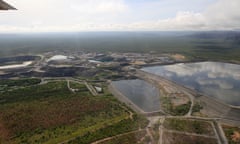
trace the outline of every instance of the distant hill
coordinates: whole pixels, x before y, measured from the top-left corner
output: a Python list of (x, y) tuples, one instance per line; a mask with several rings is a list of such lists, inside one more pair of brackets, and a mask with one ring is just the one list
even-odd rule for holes
[(86, 32), (64, 33), (53, 33), (31, 34), (0, 34), (0, 56), (5, 56), (30, 53), (38, 53), (59, 50), (63, 51), (67, 50), (72, 51), (101, 52), (148, 52), (153, 51), (157, 53), (181, 53), (193, 58), (213, 59), (240, 60), (240, 50), (239, 46), (240, 40), (240, 31), (209, 31), (207, 32)]

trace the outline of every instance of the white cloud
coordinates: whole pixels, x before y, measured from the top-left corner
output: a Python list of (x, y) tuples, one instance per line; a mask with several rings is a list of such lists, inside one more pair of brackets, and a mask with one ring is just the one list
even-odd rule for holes
[[(77, 31), (120, 30), (240, 30), (240, 0), (219, 0), (213, 4), (206, 7), (206, 9), (202, 12), (189, 11), (185, 9), (176, 13), (175, 17), (171, 17), (162, 19), (161, 18), (157, 19), (157, 16), (160, 15), (156, 9), (156, 3), (144, 2), (148, 3), (146, 11), (156, 11), (156, 16), (149, 15), (143, 11), (137, 11), (134, 15), (130, 15), (132, 11), (138, 10), (132, 6), (125, 0), (43, 0), (39, 1), (25, 0), (7, 0), (13, 5), (19, 9), (18, 11), (13, 11), (1, 12), (0, 27), (0, 32), (6, 32), (13, 31), (11, 32), (22, 31), (34, 32), (43, 31)], [(142, 21), (134, 20), (136, 17), (143, 17)], [(155, 17), (151, 19), (143, 19), (147, 17)], [(174, 3), (172, 1), (168, 3)]]
[(240, 29), (240, 11), (239, 7), (240, 5), (240, 1), (238, 0), (219, 0), (218, 2), (213, 5), (209, 6), (205, 12), (202, 14), (204, 15), (206, 19), (206, 23), (207, 23), (209, 28), (211, 29), (215, 28), (216, 29), (227, 29), (225, 30), (232, 29)]
[(95, 14), (104, 13), (113, 14), (111, 13), (125, 12), (128, 8), (124, 1), (120, 0), (93, 0), (83, 1), (79, 0), (75, 3), (70, 4), (70, 8), (71, 8), (77, 12), (84, 13)]
[(156, 21), (146, 22), (142, 22), (129, 25), (133, 28), (141, 29), (160, 30), (197, 30), (195, 29), (200, 30), (205, 28), (205, 18), (201, 13), (197, 13), (191, 12), (185, 11), (187, 12), (178, 12), (174, 18), (170, 18)]
[(166, 30), (240, 30), (240, 10), (239, 8), (240, 4), (240, 0), (218, 0), (218, 2), (211, 5), (203, 12), (202, 13), (198, 13), (190, 11), (181, 11), (177, 13), (175, 17), (156, 21), (147, 22), (143, 22), (132, 24), (133, 25), (137, 25), (137, 28), (145, 29)]
[(125, 11), (127, 8), (127, 6), (123, 0), (43, 0), (39, 1), (25, 0), (17, 1), (19, 0), (9, 0), (10, 3), (14, 5), (18, 9), (17, 13), (20, 12), (30, 12), (33, 14), (43, 14), (47, 13), (49, 14), (57, 12), (62, 12), (67, 13), (72, 10), (71, 9), (84, 13), (90, 13), (109, 12), (113, 12), (111, 13)]

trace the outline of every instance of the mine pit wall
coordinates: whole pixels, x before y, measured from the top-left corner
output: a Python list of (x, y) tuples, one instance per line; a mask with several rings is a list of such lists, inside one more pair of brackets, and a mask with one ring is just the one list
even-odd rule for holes
[(203, 103), (204, 105), (204, 109), (201, 111), (205, 114), (210, 117), (220, 118), (221, 120), (220, 119), (221, 122), (236, 126), (240, 126), (240, 108), (230, 106), (218, 100), (208, 96), (206, 96), (186, 87), (182, 85), (176, 84), (176, 83), (166, 79), (163, 77), (156, 75), (140, 70), (136, 70), (136, 75), (137, 77), (155, 85), (158, 86), (158, 83), (161, 82), (168, 83), (168, 85), (172, 85), (172, 86), (190, 94), (194, 96), (195, 100), (193, 101), (199, 101)]

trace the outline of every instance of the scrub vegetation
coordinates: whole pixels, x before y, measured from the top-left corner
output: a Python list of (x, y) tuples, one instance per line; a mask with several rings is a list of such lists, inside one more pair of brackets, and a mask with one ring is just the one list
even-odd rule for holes
[(188, 103), (176, 106), (173, 106), (172, 101), (171, 103), (171, 98), (169, 97), (161, 97), (161, 101), (162, 107), (164, 110), (166, 112), (172, 115), (177, 116), (181, 116), (187, 114), (191, 106), (191, 102), (189, 101)]
[(124, 108), (125, 106), (117, 101), (112, 95), (107, 94), (103, 94), (100, 96), (92, 96), (90, 92), (85, 89), (84, 85), (70, 84), (77, 88), (81, 88), (81, 91), (73, 93), (68, 89), (66, 81), (51, 81), (41, 85), (34, 85), (40, 81), (32, 79), (30, 82), (25, 80), (14, 81), (8, 80), (3, 83), (12, 86), (19, 86), (22, 81), (26, 87), (21, 86), (21, 88), (11, 89), (11, 87), (5, 87), (12, 90), (1, 91), (0, 96), (0, 143), (16, 143), (20, 144), (47, 143), (71, 142), (79, 141), (85, 143), (110, 136), (115, 135), (145, 127), (148, 122), (146, 119), (134, 113), (132, 117), (129, 116), (128, 108)]
[(12, 80), (6, 79), (0, 80), (0, 92), (1, 90), (1, 89), (6, 88), (21, 87), (29, 86), (38, 84), (42, 81), (40, 79), (34, 78), (29, 78), (27, 79), (20, 79)]

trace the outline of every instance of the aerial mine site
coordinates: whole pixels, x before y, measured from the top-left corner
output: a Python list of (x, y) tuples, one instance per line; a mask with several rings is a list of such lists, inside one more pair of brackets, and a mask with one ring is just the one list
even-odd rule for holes
[[(16, 129), (12, 126), (15, 123), (14, 118), (6, 123), (15, 131), (25, 133), (24, 126), (27, 121), (23, 122), (26, 119), (21, 119), (22, 115), (19, 110), (30, 110), (33, 112), (29, 118), (38, 113), (40, 109), (27, 102), (38, 103), (36, 100), (40, 100), (41, 107), (45, 107), (44, 115), (52, 115), (56, 110), (45, 104), (64, 96), (56, 91), (64, 91), (64, 95), (77, 102), (83, 98), (88, 104), (92, 103), (97, 107), (104, 107), (103, 111), (94, 116), (102, 117), (104, 121), (91, 118), (94, 123), (103, 123), (92, 127), (94, 131), (99, 131), (111, 129), (125, 121), (131, 122), (131, 125), (137, 124), (129, 129), (125, 128), (114, 135), (106, 134), (87, 141), (94, 143), (106, 143), (113, 142), (119, 139), (127, 139), (132, 135), (137, 135), (133, 142), (170, 144), (179, 142), (179, 140), (205, 143), (227, 143), (230, 137), (228, 131), (233, 130), (238, 131), (237, 129), (240, 125), (240, 103), (234, 100), (240, 95), (234, 96), (235, 92), (239, 94), (239, 89), (229, 85), (239, 84), (239, 76), (238, 72), (240, 68), (237, 64), (214, 61), (209, 61), (199, 60), (193, 61), (182, 54), (174, 53), (155, 54), (151, 53), (135, 53), (131, 52), (127, 53), (113, 52), (105, 53), (85, 52), (81, 51), (72, 53), (65, 51), (56, 51), (33, 55), (20, 55), (13, 57), (5, 57), (0, 59), (1, 63), (0, 69), (1, 85), (1, 102), (3, 109), (9, 107), (12, 111), (0, 110), (3, 114), (2, 121), (9, 119), (15, 110), (20, 117), (19, 121), (24, 125)], [(43, 127), (38, 133), (34, 132), (28, 135), (20, 135), (11, 140), (18, 142), (49, 142), (53, 141), (66, 143), (77, 142), (82, 139), (79, 135), (90, 137), (85, 134), (93, 131), (85, 127), (80, 125), (88, 120), (80, 120), (78, 129), (73, 130), (68, 120), (72, 121), (77, 123), (78, 116), (74, 114), (66, 114), (62, 113), (63, 117), (59, 121), (59, 123), (68, 123), (68, 126), (57, 126), (55, 122), (55, 116), (44, 118), (46, 121), (33, 120), (36, 124), (32, 129), (37, 128), (37, 125), (43, 125)], [(67, 109), (77, 112), (80, 108), (77, 103), (72, 103), (73, 108), (57, 100), (52, 105), (66, 106)], [(212, 93), (212, 89), (218, 89), (223, 92), (231, 89), (232, 93), (226, 100), (221, 94), (216, 93)], [(212, 75), (211, 85), (207, 85), (210, 81), (204, 83), (205, 75)], [(114, 105), (115, 108), (109, 111), (105, 111), (106, 105)], [(225, 81), (221, 80), (222, 86), (217, 87), (220, 78), (222, 80), (224, 75), (226, 77)], [(49, 125), (57, 127), (57, 129), (46, 129)], [(222, 67), (228, 67), (226, 71), (216, 71), (222, 69)], [(230, 73), (235, 81), (229, 81)], [(85, 112), (86, 118), (89, 117), (90, 112)], [(3, 129), (0, 133), (10, 132)], [(109, 122), (105, 121), (105, 117), (109, 117)], [(20, 90), (24, 90), (22, 91), (27, 94), (21, 94)], [(191, 81), (198, 83), (198, 85), (193, 84)], [(228, 85), (223, 83), (233, 82)], [(94, 103), (100, 101), (99, 105)], [(199, 78), (194, 77), (200, 74)], [(114, 115), (119, 115), (117, 119)], [(12, 105), (16, 105), (15, 107), (10, 107)], [(71, 132), (71, 136), (67, 135)]]
[(0, 144), (240, 144), (240, 4), (240, 0), (37, 0), (0, 0)]

